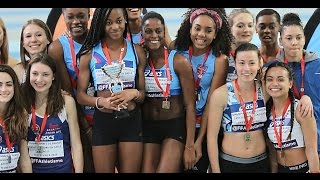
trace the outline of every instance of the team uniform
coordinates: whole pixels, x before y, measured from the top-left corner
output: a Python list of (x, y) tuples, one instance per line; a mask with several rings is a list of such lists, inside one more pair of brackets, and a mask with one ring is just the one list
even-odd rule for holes
[[(268, 118), (267, 125), (267, 132), (268, 136), (274, 147), (277, 150), (293, 148), (304, 148), (305, 146), (304, 139), (301, 127), (299, 122), (294, 118), (291, 135), (289, 140), (289, 135), (291, 127), (291, 106), (290, 104), (284, 116), (284, 117), (283, 121), (281, 116), (275, 118), (275, 124), (274, 124), (272, 115)], [(307, 161), (300, 164), (291, 166), (284, 166), (278, 163), (278, 172), (281, 173), (287, 173), (291, 172), (296, 173), (306, 173), (309, 169), (308, 163)], [(275, 125), (278, 131), (281, 126), (282, 126), (282, 145), (280, 148), (275, 134), (274, 127)], [(297, 101), (296, 99), (294, 104), (296, 109), (298, 105), (298, 99)], [(281, 122), (283, 124), (280, 126)]]
[[(115, 144), (119, 142), (142, 142), (142, 125), (141, 114), (137, 108), (129, 113), (131, 115), (128, 117), (120, 120), (115, 118), (113, 113), (105, 113), (98, 110), (94, 111), (93, 135), (92, 142), (94, 146), (101, 145), (106, 145)], [(109, 91), (109, 83), (112, 79), (104, 73), (102, 69), (107, 61), (102, 49), (102, 45), (101, 41), (98, 45), (93, 48), (92, 53), (92, 58), (90, 62), (90, 68), (94, 83), (95, 91)], [(125, 55), (121, 61), (125, 62), (119, 77), (123, 83), (125, 89), (131, 89), (135, 88), (136, 84), (135, 83), (137, 64), (133, 47), (129, 40), (125, 40), (126, 45), (127, 49)]]
[[(313, 106), (315, 118), (317, 123), (317, 127), (318, 131), (317, 130), (318, 138), (318, 154), (320, 154), (320, 95), (319, 91), (320, 87), (320, 59), (317, 54), (312, 52), (306, 51), (304, 51), (304, 62), (306, 63), (296, 62), (287, 62), (290, 67), (292, 67), (294, 76), (294, 87), (295, 85), (298, 92), (296, 93), (294, 93), (296, 98), (299, 99), (301, 98), (297, 97), (297, 93), (301, 96), (301, 88), (302, 80), (304, 83), (304, 94), (309, 96), (311, 99)], [(280, 54), (279, 61), (284, 62), (289, 60), (285, 60), (284, 51), (282, 50)], [(304, 64), (304, 77), (302, 77), (302, 64)]]
[(42, 125), (44, 117), (39, 115), (35, 112), (35, 126), (32, 122), (32, 114), (29, 114), (28, 123), (29, 124), (28, 131), (28, 144), (29, 154), (31, 159), (32, 165), (32, 169), (34, 173), (70, 173), (74, 172), (73, 167), (73, 162), (71, 152), (71, 147), (69, 127), (67, 120), (67, 116), (65, 106), (58, 115), (53, 116), (49, 115), (47, 121), (41, 134), (40, 142), (36, 140), (35, 129), (41, 128), (42, 130)]
[[(75, 68), (78, 68), (79, 62), (75, 61), (77, 60), (72, 58), (72, 48), (74, 49), (74, 53), (77, 54), (79, 51), (82, 45), (71, 39), (74, 46), (70, 45), (70, 38), (64, 35), (62, 35), (58, 37), (58, 39), (62, 46), (64, 55), (64, 61), (70, 78), (73, 89), (73, 93), (75, 97), (76, 96), (77, 88), (76, 90), (77, 77), (78, 79), (77, 74)], [(93, 121), (94, 107), (88, 106), (82, 106), (85, 116), (91, 126), (93, 123)], [(91, 96), (94, 96), (95, 92), (93, 84), (93, 80), (91, 76), (89, 81), (87, 90), (87, 94)]]
[(3, 132), (3, 128), (1, 125), (0, 132), (0, 173), (15, 173), (16, 171), (17, 166), (19, 158), (20, 158), (20, 152), (18, 144), (14, 142), (10, 150), (10, 154), (9, 154), (5, 136)]
[[(242, 158), (233, 156), (225, 153), (221, 151), (219, 154), (219, 160), (221, 172), (269, 172), (269, 162), (268, 157), (266, 152), (254, 157), (248, 158)], [(237, 100), (235, 91), (231, 81), (226, 84), (228, 92), (228, 103), (226, 107), (223, 112), (223, 115), (221, 125), (223, 129), (224, 133), (229, 133), (246, 132), (246, 125), (243, 117), (243, 113), (240, 102)], [(255, 114), (253, 120), (252, 125), (249, 131), (263, 131), (264, 124), (267, 120), (266, 115), (266, 109), (264, 103), (264, 99), (261, 85), (256, 81), (257, 97), (257, 103), (255, 110)], [(253, 107), (253, 102), (246, 102), (245, 104), (247, 116), (250, 117)]]
[[(207, 98), (210, 90), (212, 79), (214, 75), (215, 64), (216, 58), (214, 54), (212, 54), (212, 49), (210, 49), (210, 50), (207, 57), (206, 58), (206, 53), (203, 54), (198, 56), (192, 55), (191, 59), (190, 60), (190, 55), (191, 55), (189, 51), (181, 51), (180, 53), (184, 55), (187, 59), (189, 59), (192, 65), (193, 73), (195, 79), (198, 79), (198, 74), (201, 70), (202, 76), (197, 89), (195, 89), (197, 95), (196, 96), (196, 132), (195, 137), (196, 139), (200, 130), (201, 120), (202, 114), (205, 108), (207, 102)], [(209, 159), (207, 150), (207, 146), (206, 137), (204, 137), (204, 139), (202, 143), (202, 156), (200, 160), (195, 165), (192, 170), (188, 171), (189, 172), (197, 172), (206, 173), (209, 166)], [(203, 64), (204, 60), (206, 62)]]
[[(143, 123), (144, 143), (152, 143), (161, 144), (163, 140), (167, 138), (171, 138), (179, 141), (185, 144), (186, 140), (186, 125), (185, 116), (171, 119), (162, 120), (144, 119)], [(159, 98), (163, 99), (164, 97), (162, 90), (166, 90), (167, 80), (166, 65), (165, 65), (159, 69), (155, 69), (160, 85), (162, 89), (159, 88), (156, 82), (150, 65), (148, 63), (145, 69), (145, 83), (146, 101), (148, 101), (148, 98)], [(182, 91), (179, 78), (174, 70), (174, 57), (177, 51), (172, 50), (168, 56), (168, 60), (170, 72), (172, 79), (171, 79), (169, 96), (182, 96)]]
[(230, 53), (230, 55), (228, 59), (229, 64), (228, 68), (228, 72), (226, 82), (231, 82), (236, 79), (237, 79), (236, 71), (235, 66), (234, 52)]

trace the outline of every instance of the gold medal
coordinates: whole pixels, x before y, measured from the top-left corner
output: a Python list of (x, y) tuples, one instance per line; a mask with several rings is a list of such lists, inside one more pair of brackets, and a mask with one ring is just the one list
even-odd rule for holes
[(165, 109), (170, 109), (170, 101), (166, 100), (164, 101), (162, 101), (162, 108)]
[(246, 132), (248, 133), (245, 133), (245, 141), (247, 142), (251, 141), (250, 133)]

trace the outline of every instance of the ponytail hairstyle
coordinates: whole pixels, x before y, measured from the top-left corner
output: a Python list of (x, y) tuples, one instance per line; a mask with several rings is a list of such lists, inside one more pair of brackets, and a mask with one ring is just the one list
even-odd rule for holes
[(293, 26), (299, 26), (301, 29), (303, 33), (304, 29), (303, 31), (303, 25), (301, 20), (298, 14), (294, 13), (288, 13), (284, 15), (282, 19), (282, 24), (280, 28), (280, 37), (286, 27)]

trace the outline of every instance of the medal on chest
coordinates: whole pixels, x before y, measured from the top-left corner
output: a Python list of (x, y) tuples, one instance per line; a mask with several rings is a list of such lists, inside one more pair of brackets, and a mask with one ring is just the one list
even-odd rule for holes
[(248, 132), (246, 133), (245, 134), (245, 141), (247, 142), (251, 141), (250, 133)]
[(162, 108), (165, 109), (170, 109), (170, 101), (167, 100), (167, 97), (166, 100), (162, 101)]

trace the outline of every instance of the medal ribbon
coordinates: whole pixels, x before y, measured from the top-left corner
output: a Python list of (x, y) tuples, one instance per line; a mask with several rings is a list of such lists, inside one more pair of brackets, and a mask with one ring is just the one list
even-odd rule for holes
[(255, 112), (256, 108), (257, 101), (256, 86), (255, 89), (254, 93), (253, 97), (254, 97), (253, 101), (253, 105), (252, 112), (250, 118), (250, 120), (248, 120), (245, 104), (243, 99), (240, 93), (240, 89), (238, 83), (238, 79), (235, 80), (235, 85), (238, 92), (239, 97), (242, 109), (244, 118), (245, 119), (246, 131), (249, 132), (250, 128), (251, 128)]
[[(195, 88), (195, 92), (197, 92), (200, 84), (200, 82), (203, 76), (204, 72), (204, 65), (206, 62), (209, 55), (210, 49), (211, 48), (207, 48), (207, 50), (203, 60), (202, 64), (199, 69), (199, 71), (197, 68), (197, 80), (196, 78), (194, 84)], [(189, 46), (189, 59), (192, 66), (192, 62), (193, 50), (192, 46)]]
[(154, 78), (155, 81), (157, 85), (162, 91), (163, 96), (166, 98), (168, 98), (170, 89), (170, 86), (172, 78), (170, 72), (168, 58), (168, 50), (165, 46), (164, 49), (164, 54), (166, 69), (166, 75), (167, 79), (166, 90), (164, 91), (160, 84), (158, 77), (151, 59), (149, 59), (149, 64), (151, 68)]
[(2, 130), (5, 138), (5, 142), (6, 144), (8, 153), (10, 153), (12, 147), (14, 143), (15, 142), (10, 142), (10, 139), (8, 133), (7, 134), (5, 123), (4, 123), (2, 118), (0, 116), (0, 125), (2, 126)]
[[(296, 83), (294, 83), (293, 88), (295, 97), (298, 99), (300, 99), (304, 94), (304, 82), (305, 66), (305, 60), (303, 55), (302, 58), (300, 62), (301, 72), (301, 82), (300, 93), (299, 93), (297, 88)], [(288, 60), (284, 57), (284, 63), (288, 64)]]
[[(74, 47), (74, 43), (72, 38), (70, 35), (68, 38), (71, 54), (72, 60), (72, 64), (76, 74), (76, 77), (80, 76), (79, 75), (79, 70), (77, 66), (76, 55)], [(77, 81), (73, 80), (71, 76), (70, 78), (71, 80), (71, 84), (73, 88), (76, 88), (77, 86)]]
[(274, 130), (276, 137), (278, 145), (281, 149), (282, 145), (282, 121), (283, 121), (285, 117), (284, 117), (291, 102), (290, 103), (290, 98), (288, 97), (286, 101), (286, 103), (282, 112), (281, 122), (279, 128), (279, 133), (277, 130), (276, 126), (276, 122), (275, 118), (276, 119), (275, 107), (273, 104), (272, 109), (273, 125)]
[(230, 56), (234, 59), (236, 58), (234, 58), (235, 56), (235, 51), (231, 50), (230, 52)]
[[(108, 48), (105, 40), (104, 42), (103, 40), (102, 44), (102, 48), (105, 56), (106, 56), (108, 64), (111, 65), (112, 63), (110, 55), (108, 51)], [(118, 63), (121, 63), (123, 58), (124, 52), (124, 48), (125, 44), (123, 41), (122, 48), (120, 50), (120, 54), (119, 56)]]
[(46, 112), (43, 118), (43, 120), (41, 125), (41, 129), (39, 130), (36, 129), (36, 115), (35, 104), (32, 104), (32, 120), (31, 118), (33, 128), (35, 132), (37, 142), (40, 142), (41, 136), (42, 132), (43, 133), (47, 120), (48, 116)]

